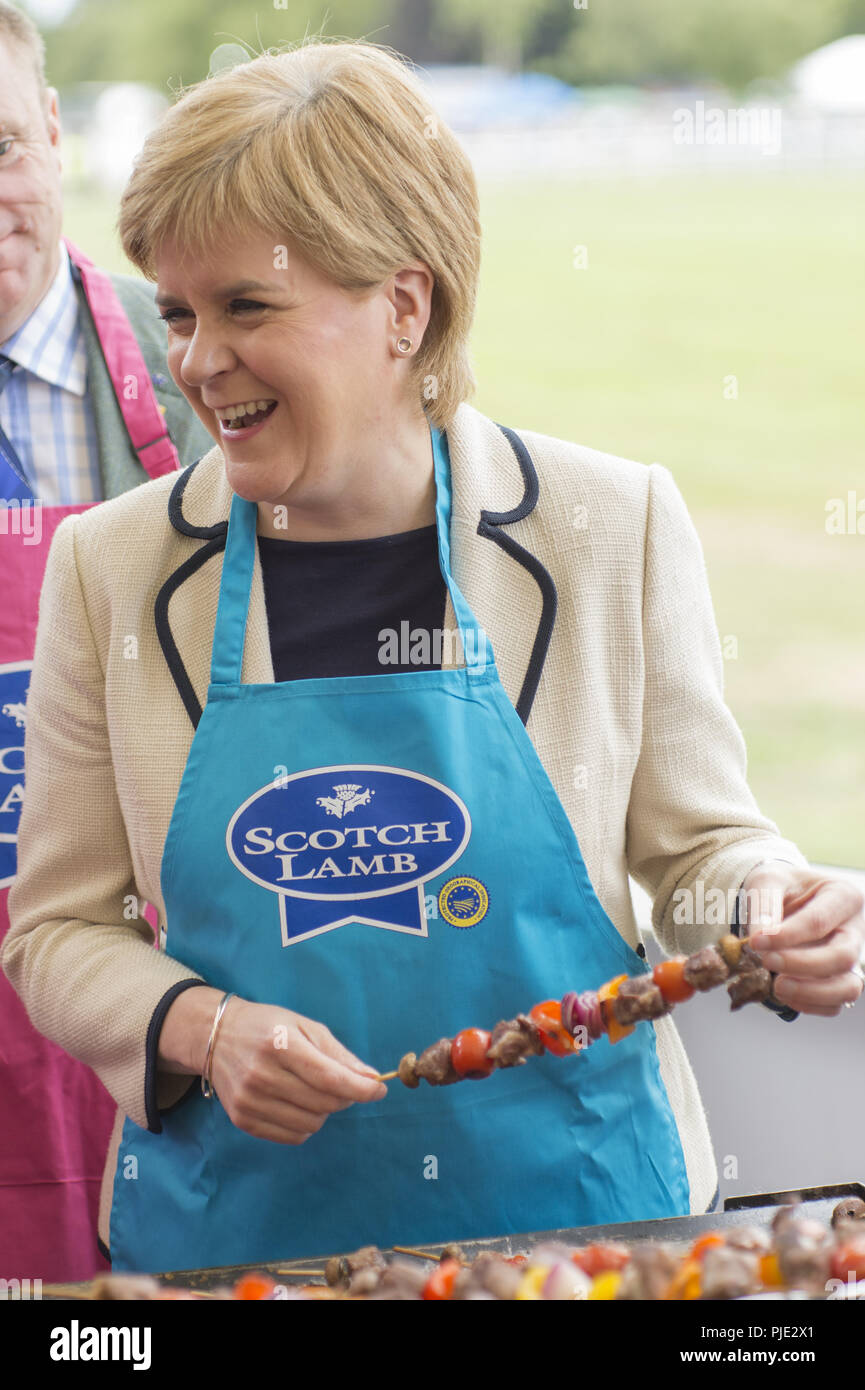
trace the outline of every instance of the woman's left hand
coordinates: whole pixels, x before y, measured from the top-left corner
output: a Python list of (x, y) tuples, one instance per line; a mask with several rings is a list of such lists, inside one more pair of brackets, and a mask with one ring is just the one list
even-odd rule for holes
[(754, 868), (743, 883), (746, 909), (740, 918), (750, 931), (749, 944), (760, 954), (763, 965), (775, 975), (773, 996), (796, 1011), (836, 1017), (845, 1003), (854, 1003), (865, 989), (860, 963), (865, 943), (865, 897), (851, 880), (821, 876), (810, 868), (803, 868), (779, 861), (769, 861)]

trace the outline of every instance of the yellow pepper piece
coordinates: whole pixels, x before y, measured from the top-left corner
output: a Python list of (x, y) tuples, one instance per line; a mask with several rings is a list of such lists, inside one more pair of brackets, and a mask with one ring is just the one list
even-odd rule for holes
[(764, 1285), (771, 1288), (783, 1287), (785, 1282), (781, 1273), (777, 1254), (773, 1252), (762, 1256), (760, 1260), (760, 1275)]
[(523, 1301), (530, 1300), (540, 1300), (542, 1296), (542, 1288), (549, 1274), (549, 1269), (545, 1267), (530, 1267), (523, 1275), (515, 1294), (515, 1299)]
[(588, 1300), (603, 1301), (615, 1299), (622, 1277), (621, 1271), (608, 1270), (601, 1273), (593, 1278), (591, 1287), (587, 1295)]
[(601, 1014), (610, 1043), (614, 1044), (634, 1032), (635, 1024), (621, 1025), (614, 1016), (611, 1002), (616, 996), (622, 984), (628, 977), (622, 974), (603, 984), (597, 992), (598, 1002), (602, 1005), (609, 1000), (607, 1009), (601, 1008)]
[(691, 1258), (686, 1258), (671, 1281), (664, 1298), (668, 1300), (695, 1300), (700, 1297), (701, 1287), (701, 1267), (699, 1261)]

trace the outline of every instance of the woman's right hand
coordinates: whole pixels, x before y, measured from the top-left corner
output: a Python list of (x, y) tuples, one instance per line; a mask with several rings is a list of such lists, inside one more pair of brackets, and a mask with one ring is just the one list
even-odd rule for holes
[[(211, 1072), (213, 1088), (233, 1124), (253, 1136), (291, 1145), (302, 1144), (322, 1127), (328, 1116), (356, 1102), (380, 1100), (388, 1093), (384, 1084), (375, 1080), (375, 1070), (358, 1059), (339, 1042), (325, 1025), (283, 1008), (232, 997), (225, 1008), (213, 1050)], [(207, 1044), (221, 992), (204, 986), (185, 990), (172, 1003), (161, 1029), (159, 1057), (166, 1070), (203, 1073)]]

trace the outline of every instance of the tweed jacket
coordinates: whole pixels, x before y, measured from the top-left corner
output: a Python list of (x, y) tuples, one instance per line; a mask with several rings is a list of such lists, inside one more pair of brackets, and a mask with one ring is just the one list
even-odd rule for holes
[[(111, 274), (110, 279), (135, 336), (149, 372), (158, 404), (163, 408), (168, 431), (182, 464), (192, 463), (210, 449), (213, 441), (168, 373), (165, 360), (166, 336), (154, 302), (155, 287), (147, 281), (127, 275)], [(73, 265), (72, 270), (87, 358), (87, 389), (96, 428), (103, 499), (109, 499), (150, 480), (139, 460), (125, 426), (77, 268)]]
[[(519, 712), (575, 831), (595, 891), (616, 929), (635, 950), (640, 944), (629, 891), (628, 873), (653, 897), (653, 929), (665, 950), (690, 952), (722, 935), (723, 924), (676, 925), (675, 892), (734, 894), (752, 867), (770, 857), (807, 862), (760, 812), (746, 783), (744, 740), (723, 698), (722, 658), (700, 543), (672, 475), (662, 465), (633, 463), (528, 430), (506, 430), (464, 402), (447, 431), (452, 473), (451, 563), (456, 580), (489, 637), (505, 691)], [(147, 1071), (148, 1030), (165, 994), (195, 973), (154, 945), (152, 930), (137, 912), (146, 898), (165, 922), (159, 871), (169, 822), (209, 679), (209, 663), (231, 493), (216, 446), (195, 465), (125, 493), (61, 524), (52, 543), (44, 582), (26, 729), (27, 794), (19, 827), (18, 878), (10, 893), (11, 925), (1, 962), (37, 1028), (92, 1067), (118, 1102), (119, 1114), (158, 1132), (159, 1113), (184, 1095), (191, 1078)], [(660, 1067), (682, 1140), (694, 1212), (707, 1209), (718, 1187), (715, 1160), (696, 1082), (674, 1023), (667, 1017), (654, 1022)], [(256, 552), (242, 674), (244, 682), (274, 681), (260, 562)], [(457, 627), (449, 599), (445, 626)]]

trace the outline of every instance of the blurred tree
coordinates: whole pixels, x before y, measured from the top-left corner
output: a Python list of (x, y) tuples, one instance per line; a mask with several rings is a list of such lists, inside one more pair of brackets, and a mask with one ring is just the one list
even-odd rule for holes
[(248, 47), (251, 58), (271, 45), (300, 40), (321, 30), (325, 37), (365, 37), (376, 43), (392, 44), (391, 20), (401, 7), (398, 0), (267, 0), (266, 4), (251, 5), (247, 0), (148, 0), (147, 5), (118, 4), (116, 0), (82, 0), (56, 29), (42, 28), (46, 43), (49, 80), (57, 87), (79, 81), (147, 81), (163, 91), (200, 80), (208, 74), (210, 54), (222, 44), (236, 43)]
[(865, 32), (865, 0), (651, 0), (459, 0), (261, 0), (260, 6), (247, 0), (150, 0), (141, 6), (126, 0), (83, 0), (54, 28), (44, 26), (51, 82), (60, 86), (80, 81), (143, 80), (164, 91), (206, 76), (211, 52), (223, 43), (242, 43), (252, 55), (271, 45), (299, 41), (306, 35), (357, 37), (394, 47), (418, 63), (481, 61), (512, 68), (524, 65), (548, 71), (572, 83), (717, 81), (739, 91), (756, 78), (781, 76), (797, 58), (843, 34)]
[(701, 0), (651, 0), (591, 0), (587, 8), (574, 10), (574, 24), (559, 51), (544, 57), (536, 64), (573, 83), (714, 80), (736, 91), (755, 79), (781, 77), (794, 61), (842, 33), (855, 31), (861, 19), (863, 0), (761, 0)]
[(438, 0), (436, 32), (479, 36), (482, 62), (512, 70), (522, 67), (525, 50), (532, 33), (549, 7), (546, 0), (475, 0), (469, 6), (463, 0)]

